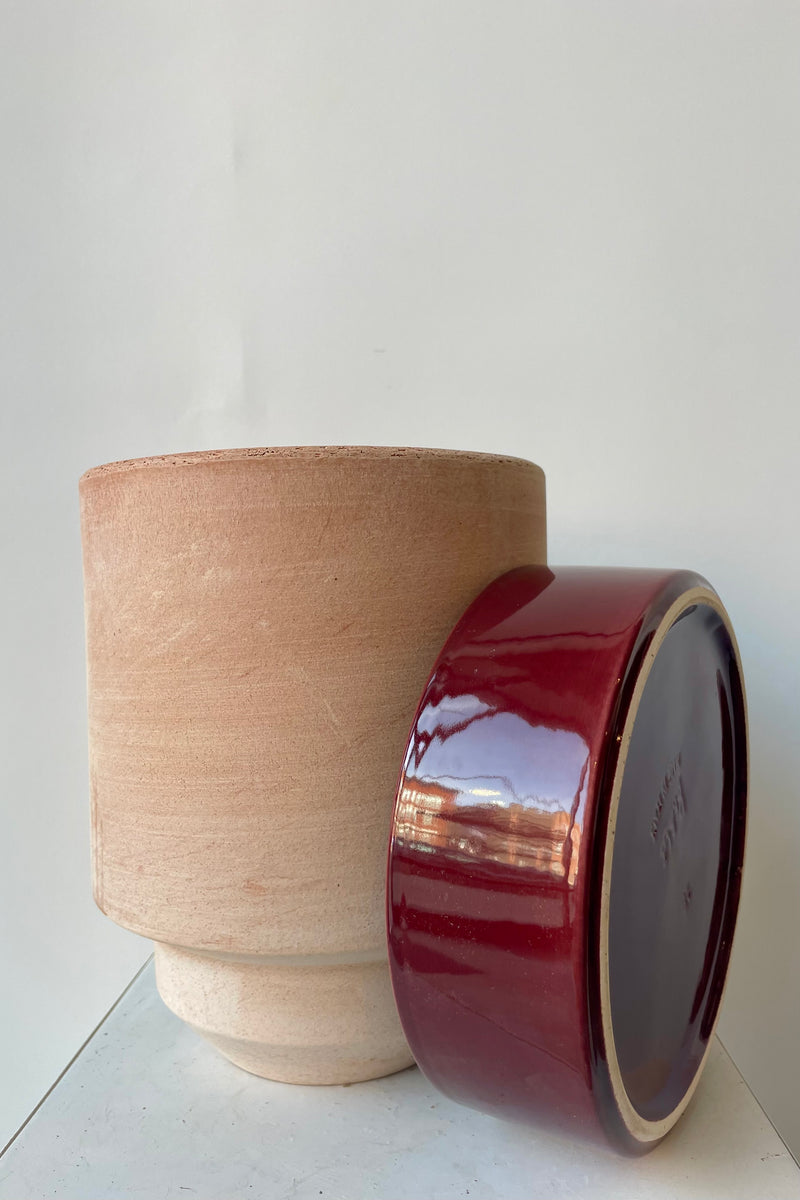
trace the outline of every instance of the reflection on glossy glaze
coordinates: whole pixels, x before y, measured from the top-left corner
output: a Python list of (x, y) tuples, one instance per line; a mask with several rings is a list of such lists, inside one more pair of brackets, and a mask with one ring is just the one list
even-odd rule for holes
[[(499, 1115), (540, 1120), (589, 1137), (609, 1136), (627, 1150), (640, 1148), (620, 1115), (608, 1063), (600, 1014), (598, 926), (609, 794), (632, 687), (658, 623), (678, 596), (704, 582), (689, 573), (525, 568), (496, 580), (468, 610), (443, 649), (420, 705), (408, 748), (396, 805), (388, 877), (389, 945), (396, 1000), (413, 1053), (434, 1083), (456, 1099)], [(675, 777), (664, 780), (664, 804), (675, 814)], [(726, 910), (729, 926), (736, 903), (730, 898)], [(709, 868), (716, 879), (718, 853)], [(629, 1050), (621, 1038), (621, 1063)]]
[[(431, 743), (420, 751), (414, 775), (406, 775), (400, 792), (395, 819), (395, 844), (410, 853), (422, 854), (435, 849), (469, 869), (476, 863), (490, 863), (516, 870), (536, 870), (574, 884), (580, 840), (580, 787), (567, 808), (561, 798), (569, 785), (572, 766), (579, 779), (588, 769), (588, 749), (581, 739), (564, 731), (532, 727), (516, 715), (490, 710), (471, 716), (448, 729), (439, 729)], [(517, 790), (517, 778), (524, 787), (524, 776), (518, 768), (527, 756), (563, 767), (551, 784), (551, 796), (531, 797)], [(491, 757), (500, 750), (507, 774), (492, 773)], [(448, 763), (467, 776), (448, 773)], [(475, 697), (466, 696), (466, 711)]]

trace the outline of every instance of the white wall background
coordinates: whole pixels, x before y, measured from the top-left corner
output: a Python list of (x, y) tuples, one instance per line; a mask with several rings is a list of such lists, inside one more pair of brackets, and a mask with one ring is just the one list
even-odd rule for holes
[(800, 779), (800, 635), (796, 619), (800, 345), (800, 4), (757, 2), (560, 3), (555, 0), (301, 0), (212, 3), (201, 0), (6, 0), (0, 40), (0, 364), (2, 587), (0, 926), (0, 1145), (18, 1126), (149, 951), (97, 913), (90, 902), (82, 611), (76, 478), (88, 466), (114, 458), (228, 445), (337, 442), (435, 445), (509, 452), (533, 458), (548, 471), (551, 562), (687, 565), (704, 572), (721, 592), (739, 633), (749, 691), (752, 733), (752, 813), (744, 904), (721, 1035), (778, 1129), (799, 1152)]

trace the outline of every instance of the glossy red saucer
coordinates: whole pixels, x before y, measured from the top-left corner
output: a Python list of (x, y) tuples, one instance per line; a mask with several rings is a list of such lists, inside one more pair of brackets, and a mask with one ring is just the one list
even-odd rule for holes
[(720, 600), (704, 579), (689, 572), (530, 567), (501, 576), (478, 597), (455, 628), (436, 662), (413, 723), (395, 805), (388, 871), (388, 925), (390, 960), (397, 1006), (413, 1053), (428, 1078), (456, 1100), (499, 1116), (532, 1120), (636, 1154), (655, 1146), (681, 1116), (698, 1081), (718, 1014), (738, 905), (745, 836), (747, 761), (745, 699), (736, 642)]

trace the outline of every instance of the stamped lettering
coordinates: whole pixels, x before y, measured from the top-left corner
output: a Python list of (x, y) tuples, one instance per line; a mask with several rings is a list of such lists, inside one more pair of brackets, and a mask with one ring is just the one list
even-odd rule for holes
[(650, 837), (658, 847), (659, 855), (666, 866), (669, 862), (683, 818), (687, 810), (687, 798), (681, 774), (681, 757), (679, 753), (666, 772), (659, 792), (650, 825)]

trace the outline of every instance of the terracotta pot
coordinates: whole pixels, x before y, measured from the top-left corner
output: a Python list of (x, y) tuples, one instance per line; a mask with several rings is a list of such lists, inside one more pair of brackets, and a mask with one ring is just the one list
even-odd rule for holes
[(412, 1061), (395, 1012), (388, 975), (383, 920), (385, 845), (399, 764), (417, 699), (442, 640), (463, 607), (499, 572), (545, 557), (544, 479), (539, 467), (517, 459), (446, 451), (333, 447), (217, 451), (110, 464), (87, 472), (80, 482), (86, 606), (94, 883), (96, 903), (119, 924), (155, 940), (158, 985), (166, 1003), (235, 1062), (254, 1073), (307, 1084), (355, 1081), (398, 1070)]
[(689, 572), (538, 567), (514, 571), (490, 585), (460, 620), (438, 658), (413, 724), (394, 814), (388, 882), (390, 957), (395, 993), (409, 1044), (424, 1072), (448, 1095), (488, 1112), (552, 1125), (573, 1136), (604, 1140), (637, 1154), (657, 1144), (682, 1114), (699, 1079), (719, 1010), (737, 911), (744, 850), (747, 773), (746, 715), (741, 669), (732, 630), (719, 598), (704, 580)]

